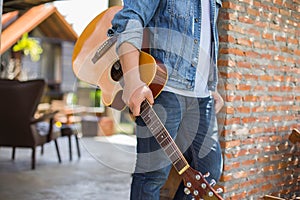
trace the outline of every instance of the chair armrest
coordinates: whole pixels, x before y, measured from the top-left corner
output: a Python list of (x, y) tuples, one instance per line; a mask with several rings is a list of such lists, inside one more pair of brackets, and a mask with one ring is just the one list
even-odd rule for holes
[(33, 124), (44, 121), (48, 119), (53, 119), (55, 115), (56, 114), (60, 111), (57, 110), (55, 111), (54, 111), (47, 113), (43, 114), (41, 117), (37, 118), (33, 118), (30, 123)]
[(48, 120), (49, 120), (48, 125), (48, 129), (46, 137), (47, 137), (47, 142), (49, 142), (54, 139), (58, 137), (53, 134), (54, 117), (59, 111), (57, 110), (55, 111), (53, 111), (43, 114), (41, 117), (32, 119), (31, 122), (32, 125), (36, 125), (37, 123), (42, 122)]

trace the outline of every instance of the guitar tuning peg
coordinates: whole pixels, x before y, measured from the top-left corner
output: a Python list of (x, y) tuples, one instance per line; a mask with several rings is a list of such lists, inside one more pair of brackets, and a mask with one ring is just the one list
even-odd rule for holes
[(206, 178), (210, 176), (210, 173), (208, 172), (204, 174), (203, 177)]
[(223, 189), (222, 188), (218, 188), (216, 191), (218, 194), (223, 193)]
[(216, 185), (216, 182), (213, 178), (210, 182), (210, 186), (212, 187)]
[(192, 186), (191, 182), (187, 182), (186, 186), (189, 188)]
[(188, 195), (192, 192), (187, 188), (184, 188), (184, 192), (187, 196)]

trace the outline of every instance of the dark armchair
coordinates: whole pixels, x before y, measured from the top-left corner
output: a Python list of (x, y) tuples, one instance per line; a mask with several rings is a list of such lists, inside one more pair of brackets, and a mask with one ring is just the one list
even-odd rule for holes
[[(23, 82), (15, 80), (0, 80), (0, 146), (11, 147), (13, 148), (12, 155), (13, 160), (15, 157), (15, 150), (17, 147), (24, 148), (32, 148), (32, 157), (31, 168), (35, 170), (35, 160), (36, 148), (54, 140), (59, 162), (61, 161), (58, 145), (56, 140), (59, 136), (58, 134), (54, 134), (52, 130), (53, 124), (53, 118), (56, 112), (49, 113), (37, 118), (34, 117), (37, 107), (41, 100), (45, 85), (44, 80), (32, 80)], [(48, 126), (46, 131), (41, 132), (38, 125), (46, 121)]]

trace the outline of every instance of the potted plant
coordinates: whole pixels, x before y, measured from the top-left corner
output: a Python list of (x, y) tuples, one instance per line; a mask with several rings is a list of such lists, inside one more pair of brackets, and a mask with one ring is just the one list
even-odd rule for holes
[(31, 56), (30, 57), (33, 62), (38, 62), (43, 51), (42, 47), (40, 45), (39, 41), (33, 38), (30, 38), (26, 32), (19, 41), (13, 46), (12, 51), (12, 56), (9, 62), (7, 69), (7, 78), (12, 79), (19, 79), (22, 71), (22, 64), (21, 60), (23, 55), (27, 56)]

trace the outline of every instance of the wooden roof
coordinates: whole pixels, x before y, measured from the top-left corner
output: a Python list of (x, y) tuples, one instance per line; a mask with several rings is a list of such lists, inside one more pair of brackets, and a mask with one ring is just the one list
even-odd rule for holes
[(58, 11), (53, 5), (47, 4), (41, 4), (43, 5), (36, 6), (30, 9), (18, 18), (14, 20), (17, 10), (12, 13), (7, 13), (3, 15), (2, 20), (3, 29), (1, 37), (1, 47), (0, 52), (1, 54), (11, 47), (13, 45), (21, 38), (24, 33), (29, 32), (36, 28), (38, 28), (45, 36), (45, 37), (62, 39), (63, 40), (75, 42), (78, 37), (77, 33), (74, 31), (72, 27)]
[(35, 6), (46, 3), (54, 1), (55, 0), (3, 0), (3, 13), (5, 13), (18, 10), (23, 12)]

